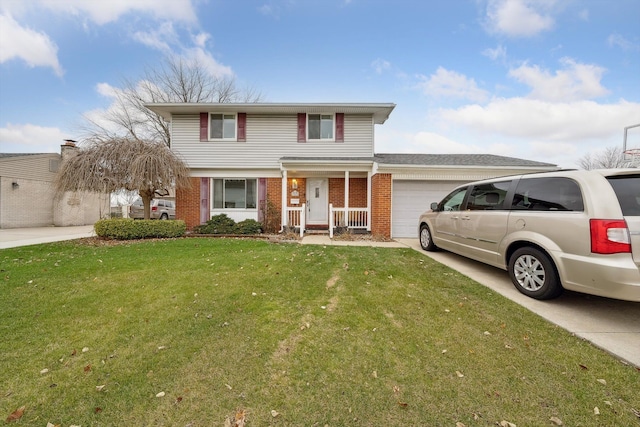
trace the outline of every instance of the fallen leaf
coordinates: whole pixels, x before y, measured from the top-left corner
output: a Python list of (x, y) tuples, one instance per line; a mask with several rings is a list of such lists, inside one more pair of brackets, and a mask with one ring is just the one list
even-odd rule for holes
[(456, 375), (460, 378), (464, 377), (464, 373), (463, 375), (460, 371), (456, 371)]
[(43, 368), (40, 372), (40, 374), (45, 374), (49, 372), (49, 369), (45, 368), (44, 370)]
[(77, 350), (75, 349), (74, 349), (71, 354), (71, 356), (75, 356), (77, 354)]
[(230, 390), (232, 390), (232, 386), (228, 384), (225, 384), (226, 387)]
[(580, 368), (584, 370), (588, 370), (588, 367), (582, 364), (579, 364)]
[(466, 425), (461, 422), (456, 422), (456, 427), (466, 427)]
[(21, 407), (17, 409), (8, 416), (6, 420), (7, 423), (10, 422), (19, 420), (23, 415), (26, 408), (26, 406), (21, 406)]
[(554, 416), (550, 418), (550, 421), (556, 425), (561, 426), (563, 425), (563, 422), (557, 417)]
[(60, 424), (55, 424), (48, 422), (46, 427), (60, 427)]
[(100, 392), (104, 389), (105, 385), (100, 385), (96, 386), (96, 391)]
[(504, 420), (499, 423), (500, 427), (517, 427), (516, 424), (509, 422), (505, 420)]
[(86, 365), (84, 368), (84, 372), (86, 373), (90, 372), (92, 368), (90, 364)]
[(160, 392), (156, 394), (156, 397), (161, 398), (159, 397), (163, 397), (165, 396), (165, 392)]
[(245, 425), (245, 411), (243, 410), (238, 410), (237, 412), (236, 410), (235, 421), (235, 427), (244, 427)]
[(96, 407), (94, 411), (97, 414), (102, 412), (102, 408), (98, 407)]
[(280, 414), (275, 410), (271, 410), (271, 414), (273, 418), (275, 418), (279, 416)]
[(83, 353), (85, 353), (89, 351), (89, 348), (87, 347), (83, 347), (82, 350)]
[(179, 397), (177, 397), (175, 402), (176, 404), (180, 403), (183, 399), (180, 395)]
[(594, 411), (593, 409), (594, 415), (600, 415), (600, 411), (598, 407), (594, 407)]
[(484, 335), (489, 336), (492, 334), (488, 331), (486, 331), (485, 330)]
[(598, 382), (604, 385), (608, 384), (607, 383), (605, 379), (597, 379)]
[(372, 373), (372, 377), (374, 378), (378, 378), (377, 371), (373, 371)]
[(393, 392), (395, 393), (399, 393), (400, 392), (400, 388), (398, 386), (394, 386), (393, 388)]
[(408, 405), (407, 403), (403, 402), (398, 402), (398, 405), (401, 407), (407, 407)]

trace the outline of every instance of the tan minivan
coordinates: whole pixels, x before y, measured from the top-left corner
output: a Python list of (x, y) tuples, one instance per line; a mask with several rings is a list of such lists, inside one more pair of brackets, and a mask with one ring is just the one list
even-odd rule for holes
[(583, 170), (557, 171), (505, 177), (475, 182), (457, 187), (439, 203), (432, 203), (430, 210), (421, 215), (419, 222), (420, 243), (424, 250), (431, 251), (440, 248), (507, 270), (516, 288), (524, 294), (537, 299), (549, 299), (559, 296), (564, 289), (630, 301), (640, 301), (640, 169), (608, 169), (587, 171)]

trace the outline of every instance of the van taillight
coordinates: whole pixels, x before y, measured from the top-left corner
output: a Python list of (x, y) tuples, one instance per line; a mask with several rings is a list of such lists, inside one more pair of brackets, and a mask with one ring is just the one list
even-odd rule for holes
[(590, 219), (591, 245), (591, 252), (600, 254), (631, 253), (631, 246), (628, 228), (625, 220)]

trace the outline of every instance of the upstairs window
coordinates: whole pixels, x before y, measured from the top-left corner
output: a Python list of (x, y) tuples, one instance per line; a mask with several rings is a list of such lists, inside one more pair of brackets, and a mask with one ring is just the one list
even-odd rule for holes
[(236, 139), (236, 114), (216, 114), (212, 113), (210, 116), (210, 133), (209, 135), (210, 139)]
[(334, 115), (316, 114), (308, 114), (308, 140), (334, 140)]

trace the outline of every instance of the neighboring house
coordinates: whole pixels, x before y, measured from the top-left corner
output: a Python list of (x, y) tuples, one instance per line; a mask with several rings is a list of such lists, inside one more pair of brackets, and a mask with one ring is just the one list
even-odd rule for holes
[(61, 154), (51, 153), (0, 153), (0, 228), (20, 228), (24, 227), (84, 225), (93, 224), (99, 219), (109, 214), (109, 194), (103, 194), (80, 192), (68, 192), (58, 197), (54, 194), (53, 182), (63, 157), (73, 152), (76, 146), (70, 142), (61, 146)]
[(417, 221), (420, 213), (428, 208), (430, 202), (437, 201), (456, 185), (473, 180), (517, 173), (558, 169), (555, 165), (505, 157), (486, 155), (374, 154), (375, 125), (382, 125), (396, 105), (388, 103), (292, 103), (212, 104), (169, 103), (146, 105), (149, 109), (161, 115), (171, 123), (171, 148), (191, 169), (192, 189), (176, 191), (177, 218), (184, 219), (189, 229), (206, 221), (212, 216), (223, 213), (237, 221), (250, 218), (261, 221), (276, 208), (279, 228), (291, 227), (303, 231), (316, 229), (332, 231), (337, 228), (360, 229), (385, 237), (417, 237)]

